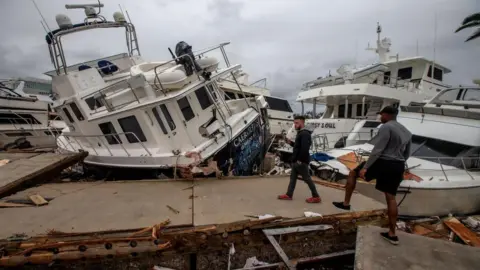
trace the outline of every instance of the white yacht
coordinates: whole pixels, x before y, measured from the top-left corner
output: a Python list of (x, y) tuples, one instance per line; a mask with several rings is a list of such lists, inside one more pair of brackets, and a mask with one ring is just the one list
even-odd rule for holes
[[(224, 48), (228, 42), (193, 54), (191, 46), (182, 41), (176, 44), (175, 54), (170, 50), (173, 60), (147, 62), (141, 58), (134, 25), (120, 12), (113, 13), (114, 21), (108, 21), (94, 9), (104, 4), (92, 5), (66, 5), (66, 8), (81, 8), (85, 10), (86, 17), (83, 23), (73, 24), (66, 15), (57, 15), (58, 29), (48, 33), (46, 38), (54, 70), (45, 74), (52, 76), (52, 84), (56, 99), (53, 107), (69, 125), (58, 139), (58, 147), (66, 152), (89, 151), (84, 163), (88, 166), (105, 171), (107, 167), (121, 169), (153, 169), (169, 177), (188, 177), (195, 173), (208, 174), (207, 169), (215, 168), (232, 175), (248, 175), (258, 171), (270, 138), (266, 109), (267, 105), (263, 96), (257, 96), (254, 104), (244, 99), (227, 100), (217, 81), (222, 78), (234, 74), (242, 65), (231, 65)], [(120, 28), (125, 30), (128, 52), (72, 65), (67, 64), (61, 39), (70, 34), (98, 29), (111, 29)], [(222, 53), (224, 64), (207, 54), (211, 52)], [(243, 91), (240, 84), (236, 82), (237, 90)]]
[[(400, 205), (399, 211), (401, 215), (412, 216), (444, 216), (450, 214), (468, 214), (480, 211), (480, 145), (480, 88), (476, 87), (452, 88), (444, 90), (424, 104), (416, 105), (401, 106), (397, 121), (407, 127), (413, 133), (411, 155), (407, 162), (410, 173), (405, 174), (405, 180), (401, 183), (397, 200)], [(365, 155), (373, 149), (373, 145), (367, 143), (347, 147), (343, 149), (333, 149), (325, 153), (336, 158), (331, 160), (317, 163), (318, 168), (316, 172), (326, 178), (343, 178), (348, 174), (349, 170), (358, 164)], [(334, 176), (338, 173), (344, 177)]]
[[(445, 74), (451, 72), (448, 68), (423, 57), (398, 58), (398, 54), (393, 60), (389, 55), (391, 43), (389, 38), (381, 38), (381, 26), (377, 25), (377, 48), (366, 48), (372, 50), (378, 54), (379, 62), (374, 64), (359, 68), (353, 68), (345, 64), (337, 70), (340, 75), (321, 78), (305, 83), (296, 100), (302, 104), (302, 114), (304, 103), (313, 104), (313, 111), (316, 116), (316, 105), (321, 104), (325, 106), (325, 111), (320, 119), (312, 119), (307, 121), (307, 128), (313, 131), (312, 135), (314, 140), (312, 148), (313, 152), (333, 148), (339, 148), (353, 144), (368, 141), (374, 135), (375, 129), (379, 124), (376, 113), (382, 108), (388, 105), (396, 107), (400, 105), (407, 105), (413, 102), (421, 102), (432, 97), (449, 86), (443, 82)], [(286, 137), (293, 138), (296, 133), (292, 126)], [(291, 147), (287, 144), (281, 151), (291, 152)]]
[[(266, 86), (266, 77), (250, 84), (248, 81), (248, 74), (240, 70), (234, 73), (238, 83), (242, 86), (243, 92), (250, 102), (255, 102), (255, 99), (250, 98), (263, 95), (268, 105), (267, 111), (269, 120), (270, 132), (276, 139), (283, 137), (291, 127), (293, 123), (293, 111), (288, 101), (282, 98), (271, 96), (270, 90)], [(224, 78), (220, 78), (217, 82), (220, 87), (225, 93), (227, 100), (231, 100), (243, 98), (243, 96), (232, 76)], [(259, 85), (263, 82), (263, 86)]]
[(61, 131), (65, 126), (61, 119), (53, 119), (52, 111), (50, 109), (50, 105), (53, 101), (48, 96), (31, 94), (26, 94), (24, 91), (27, 86), (27, 82), (13, 79), (0, 80), (0, 149), (24, 148), (37, 147), (35, 148), (50, 147), (56, 147), (55, 136), (61, 133)]

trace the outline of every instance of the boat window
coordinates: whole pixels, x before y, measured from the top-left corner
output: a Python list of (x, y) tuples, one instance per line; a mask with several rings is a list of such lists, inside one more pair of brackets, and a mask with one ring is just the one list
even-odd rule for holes
[(390, 82), (391, 72), (389, 71), (385, 72), (384, 73), (384, 84), (390, 84)]
[(368, 128), (375, 128), (379, 126), (381, 122), (375, 121), (366, 121), (363, 126), (363, 127)]
[(166, 119), (167, 123), (172, 131), (176, 129), (176, 126), (165, 104), (161, 104), (160, 107)]
[(195, 91), (195, 94), (199, 102), (202, 109), (204, 110), (212, 105), (213, 103), (210, 98), (205, 87), (201, 87)]
[(29, 114), (24, 114), (4, 113), (0, 113), (0, 124), (41, 124), (41, 122), (39, 121), (33, 116)]
[(97, 97), (97, 99), (93, 98), (95, 97), (90, 97), (86, 99), (85, 100), (85, 101), (88, 106), (91, 110), (95, 110), (104, 106)]
[(356, 116), (364, 116), (367, 114), (369, 108), (369, 104), (364, 104), (364, 114), (362, 115), (362, 104), (357, 104), (356, 107)]
[(112, 145), (122, 143), (121, 139), (120, 138), (116, 133), (117, 133), (112, 123), (110, 122), (105, 122), (107, 123), (103, 123), (99, 124), (99, 127), (103, 134), (107, 136), (104, 136), (108, 143)]
[(118, 122), (124, 133), (129, 143), (138, 143), (139, 141), (143, 142), (147, 141), (145, 136), (135, 116), (132, 115), (127, 117), (118, 119)]
[(160, 126), (161, 129), (164, 134), (168, 134), (168, 132), (162, 120), (156, 107), (155, 106), (152, 110), (153, 113), (157, 121)]
[(64, 108), (62, 109), (65, 114), (70, 122), (73, 123), (74, 123), (73, 117), (71, 115), (67, 108)]
[[(435, 67), (434, 70), (434, 75), (433, 77), (435, 80), (442, 81), (443, 77), (443, 73), (441, 69)], [(431, 78), (432, 77), (431, 74), (432, 66), (429, 66), (429, 70), (428, 71), (427, 76)]]
[(461, 89), (452, 89), (446, 91), (438, 97), (436, 99), (440, 101), (450, 101), (450, 102), (458, 99), (459, 98), (460, 90)]
[(52, 134), (56, 136), (57, 135), (61, 134), (63, 132), (60, 130), (52, 130), (52, 132), (48, 131), (43, 132), (46, 133), (44, 134), (51, 136), (49, 135), (53, 135)]
[(4, 133), (6, 136), (13, 137), (17, 137), (32, 136), (32, 133), (28, 132), (8, 132)]
[(348, 104), (348, 106), (347, 117), (345, 117), (345, 104), (341, 104), (340, 106), (339, 104), (338, 118), (350, 118), (352, 117), (352, 104)]
[(412, 77), (412, 67), (408, 67), (406, 68), (402, 68), (398, 70), (398, 79), (400, 80), (411, 79)]
[(416, 135), (412, 135), (412, 143), (411, 152), (413, 156), (444, 165), (448, 165), (463, 169), (463, 165), (462, 160), (458, 157), (463, 157), (465, 165), (468, 169), (479, 168), (480, 152), (480, 148), (473, 147), (456, 143)]
[(191, 107), (188, 101), (187, 97), (183, 97), (177, 101), (179, 107), (186, 121), (188, 121), (194, 118), (194, 116), (195, 116)]
[(290, 105), (287, 100), (276, 98), (269, 96), (264, 96), (265, 99), (269, 106), (269, 109), (274, 110), (288, 112), (293, 112)]
[(230, 92), (225, 92), (226, 100), (232, 99), (231, 100), (237, 99), (234, 93)]
[(76, 104), (77, 103), (70, 103), (70, 106), (77, 119), (80, 121), (83, 121), (84, 120), (84, 116), (83, 115)]
[(467, 89), (463, 97), (463, 100), (466, 101), (480, 101), (480, 90), (476, 89)]

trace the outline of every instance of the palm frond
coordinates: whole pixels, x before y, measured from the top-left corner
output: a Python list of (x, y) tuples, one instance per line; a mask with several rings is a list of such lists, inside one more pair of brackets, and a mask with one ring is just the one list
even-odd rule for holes
[(472, 21), (480, 21), (480, 13), (475, 13), (467, 17), (463, 20), (462, 25), (464, 25)]
[(467, 42), (476, 38), (480, 37), (480, 28), (478, 29), (469, 37), (464, 41)]
[(456, 33), (464, 29), (472, 27), (480, 26), (480, 20), (476, 21), (470, 21), (470, 22), (459, 27), (455, 32)]

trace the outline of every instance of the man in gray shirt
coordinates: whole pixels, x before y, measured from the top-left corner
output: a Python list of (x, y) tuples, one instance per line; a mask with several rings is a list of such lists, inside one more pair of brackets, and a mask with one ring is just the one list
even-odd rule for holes
[(395, 195), (402, 180), (405, 169), (405, 161), (410, 157), (411, 140), (412, 134), (402, 125), (395, 120), (399, 110), (391, 106), (387, 106), (380, 111), (382, 125), (379, 129), (378, 134), (371, 141), (374, 147), (367, 161), (362, 163), (356, 168), (350, 172), (347, 180), (345, 197), (343, 202), (332, 202), (337, 207), (346, 210), (350, 210), (350, 200), (356, 185), (356, 178), (359, 177), (369, 181), (376, 179), (376, 189), (384, 193), (386, 198), (388, 211), (389, 223), (389, 232), (381, 233), (381, 236), (393, 244), (398, 244), (398, 238), (395, 233), (397, 216), (398, 210)]

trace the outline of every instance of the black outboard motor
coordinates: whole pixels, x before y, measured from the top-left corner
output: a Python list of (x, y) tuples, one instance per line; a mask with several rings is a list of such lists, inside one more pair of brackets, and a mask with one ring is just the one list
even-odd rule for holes
[(192, 51), (192, 46), (188, 45), (186, 42), (182, 41), (178, 43), (177, 44), (175, 50), (176, 55), (180, 58), (178, 62), (178, 63), (183, 65), (185, 69), (187, 76), (188, 76), (192, 75), (194, 71), (199, 72), (197, 71), (201, 71), (201, 67), (199, 66), (195, 60), (195, 57)]

